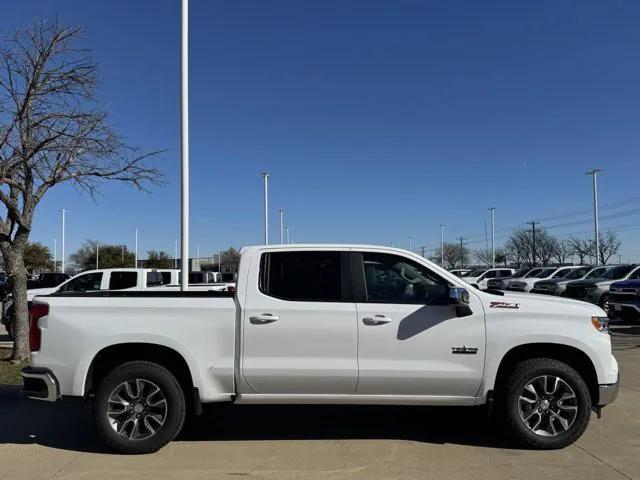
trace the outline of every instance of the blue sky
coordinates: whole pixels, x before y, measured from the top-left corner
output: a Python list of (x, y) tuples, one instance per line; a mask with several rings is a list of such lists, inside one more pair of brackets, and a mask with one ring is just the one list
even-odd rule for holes
[[(605, 169), (600, 178), (600, 197), (603, 228), (623, 226), (624, 259), (640, 260), (640, 217), (628, 211), (640, 208), (638, 183), (640, 139), (640, 3), (628, 1), (535, 2), (286, 0), (222, 1), (191, 0), (190, 45), (191, 207), (191, 249), (199, 244), (202, 255), (223, 248), (262, 242), (261, 170), (271, 171), (271, 240), (278, 241), (278, 208), (283, 208), (296, 242), (357, 242), (408, 246), (408, 235), (414, 235), (413, 246), (437, 247), (440, 238), (439, 223), (446, 224), (445, 237), (469, 236), (472, 247), (484, 247), (484, 223), (490, 207), (495, 206), (499, 239), (508, 227), (530, 220), (582, 213), (541, 223), (550, 226), (590, 218), (591, 184), (584, 172), (596, 165)], [(89, 238), (133, 246), (133, 229), (140, 228), (140, 250), (163, 249), (172, 252), (179, 228), (179, 0), (128, 1), (26, 0), (3, 3), (0, 30), (3, 35), (42, 17), (85, 27), (85, 45), (92, 47), (104, 78), (98, 97), (109, 109), (112, 121), (131, 143), (149, 150), (167, 149), (160, 163), (168, 184), (146, 195), (121, 185), (104, 185), (98, 204), (63, 185), (49, 194), (37, 212), (32, 238), (50, 245), (60, 236), (59, 208), (69, 209), (67, 253)], [(589, 232), (590, 223), (552, 229), (558, 235)], [(609, 208), (627, 198), (635, 201)]]

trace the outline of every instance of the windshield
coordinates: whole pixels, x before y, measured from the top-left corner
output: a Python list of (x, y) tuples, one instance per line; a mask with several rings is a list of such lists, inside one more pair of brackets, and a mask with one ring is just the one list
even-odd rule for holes
[(562, 277), (567, 280), (583, 278), (582, 277), (589, 271), (589, 267), (584, 267), (582, 268), (578, 268), (570, 270), (567, 274)]
[(514, 274), (510, 275), (514, 278), (520, 278), (525, 276), (530, 270), (529, 268), (524, 268), (526, 269), (521, 269), (517, 271)]
[(620, 265), (609, 270), (603, 274), (602, 274), (600, 278), (607, 279), (621, 279), (625, 277), (630, 271), (636, 267), (633, 265)]
[(640, 269), (636, 269), (628, 278), (631, 280), (635, 280), (640, 279)]
[(586, 279), (600, 278), (604, 272), (605, 273), (608, 269), (609, 268), (607, 268), (595, 268), (585, 276), (585, 280)]
[(557, 271), (553, 276), (552, 278), (558, 279), (559, 278), (566, 278), (568, 274), (573, 272), (573, 269), (564, 269)]
[(524, 278), (538, 278), (535, 276), (543, 270), (540, 268), (536, 268), (531, 270), (526, 274), (525, 273)]
[(478, 269), (480, 270), (475, 270), (471, 272), (468, 276), (471, 277), (478, 277), (487, 271), (486, 269)]
[(531, 278), (545, 278), (551, 275), (555, 270), (554, 268), (544, 268), (546, 269), (541, 269), (537, 274), (528, 276)]

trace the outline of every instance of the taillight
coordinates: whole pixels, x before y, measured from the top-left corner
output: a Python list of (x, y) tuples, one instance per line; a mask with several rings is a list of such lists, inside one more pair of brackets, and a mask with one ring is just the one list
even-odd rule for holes
[(41, 303), (33, 303), (29, 309), (29, 320), (30, 324), (29, 331), (29, 337), (30, 351), (33, 352), (39, 351), (41, 347), (41, 331), (38, 325), (38, 320), (49, 314), (49, 305)]

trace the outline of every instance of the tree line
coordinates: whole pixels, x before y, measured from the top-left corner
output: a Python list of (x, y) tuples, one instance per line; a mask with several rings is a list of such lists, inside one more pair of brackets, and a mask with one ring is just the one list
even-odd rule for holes
[[(601, 232), (599, 236), (599, 248), (597, 253), (595, 239), (591, 238), (572, 237), (560, 239), (543, 229), (533, 230), (522, 228), (514, 231), (501, 248), (496, 248), (495, 255), (496, 265), (511, 266), (517, 268), (541, 265), (570, 263), (575, 259), (576, 263), (583, 264), (595, 263), (596, 254), (600, 264), (607, 265), (620, 251), (622, 242), (614, 231)], [(454, 243), (444, 243), (444, 267), (450, 269), (459, 268), (476, 263), (482, 265), (490, 266), (492, 262), (492, 254), (489, 248), (471, 250), (467, 246)], [(440, 263), (441, 256), (439, 251), (430, 258), (436, 263)]]
[[(86, 240), (80, 248), (70, 255), (66, 267), (67, 273), (74, 273), (97, 268), (135, 268), (135, 253), (129, 250), (126, 245), (108, 244), (99, 243), (94, 240)], [(30, 242), (25, 246), (24, 263), (27, 272), (38, 273), (60, 270), (61, 263), (59, 259), (56, 265), (50, 249), (41, 243), (37, 242)], [(200, 264), (200, 270), (220, 271), (220, 263), (225, 267), (233, 269), (238, 266), (240, 254), (237, 249), (231, 247), (225, 250), (210, 256)], [(168, 252), (161, 250), (147, 250), (147, 259), (139, 260), (139, 266), (146, 268), (174, 268), (174, 260)]]

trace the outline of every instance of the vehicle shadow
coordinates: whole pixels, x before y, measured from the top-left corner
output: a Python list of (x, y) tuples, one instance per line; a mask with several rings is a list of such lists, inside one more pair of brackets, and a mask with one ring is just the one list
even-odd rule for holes
[[(223, 441), (325, 439), (391, 439), (440, 444), (446, 443), (494, 448), (516, 448), (487, 417), (485, 409), (477, 408), (394, 406), (253, 406), (207, 405), (202, 416), (190, 419), (177, 441)], [(0, 386), (0, 444), (37, 444), (63, 450), (100, 453), (110, 453), (94, 429), (90, 402), (59, 402), (54, 404), (21, 398), (19, 386)]]

